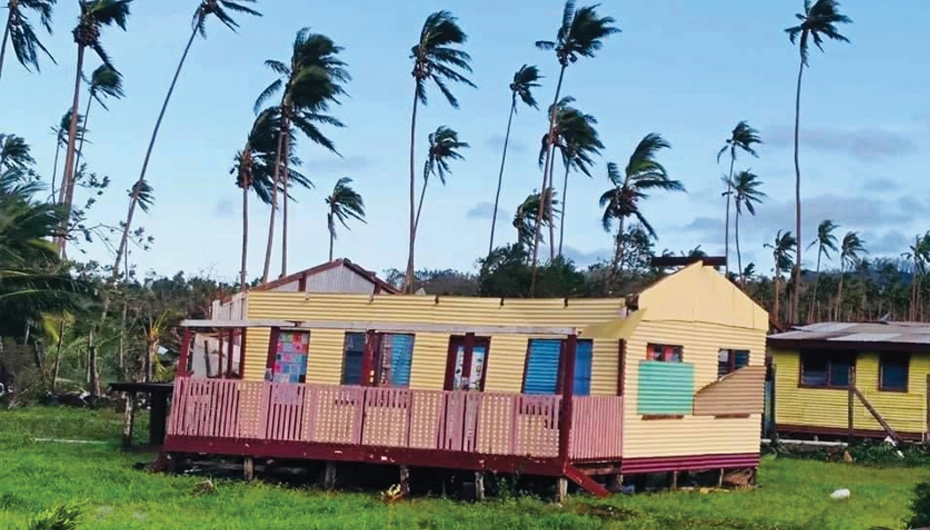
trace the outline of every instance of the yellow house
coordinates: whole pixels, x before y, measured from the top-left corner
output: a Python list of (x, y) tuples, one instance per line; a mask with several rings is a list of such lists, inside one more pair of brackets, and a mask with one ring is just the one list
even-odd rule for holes
[[(899, 438), (918, 440), (925, 439), (928, 431), (928, 398), (930, 386), (930, 325), (910, 322), (840, 323), (830, 322), (810, 325), (770, 336), (768, 342), (775, 368), (775, 424), (780, 436), (807, 435), (826, 437), (847, 437), (851, 432), (858, 437), (886, 437), (890, 433)], [(853, 394), (853, 412), (850, 423), (850, 386)]]
[(515, 299), (300, 292), (255, 290), (220, 305), (210, 321), (185, 321), (187, 339), (191, 329), (214, 329), (231, 361), (212, 379), (189, 373), (191, 349), (184, 347), (165, 449), (169, 453), (199, 453), (362, 462), (546, 475), (569, 479), (597, 494), (607, 491), (592, 477), (709, 469), (756, 468), (759, 458), (767, 313), (711, 267), (696, 262), (627, 299)]

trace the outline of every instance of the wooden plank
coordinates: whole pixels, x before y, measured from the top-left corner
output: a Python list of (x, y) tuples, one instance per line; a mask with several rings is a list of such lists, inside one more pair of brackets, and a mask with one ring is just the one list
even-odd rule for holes
[(855, 395), (856, 395), (870, 413), (883, 428), (886, 432), (896, 443), (900, 441), (900, 439), (896, 433), (885, 420), (858, 389), (854, 388)]

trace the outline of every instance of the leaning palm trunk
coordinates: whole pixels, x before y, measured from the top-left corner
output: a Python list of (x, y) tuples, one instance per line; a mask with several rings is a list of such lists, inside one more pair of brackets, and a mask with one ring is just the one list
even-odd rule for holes
[[(53, 171), (51, 179), (50, 196), (49, 201), (55, 201), (57, 174), (60, 151), (61, 145), (60, 136), (56, 138), (56, 148), (53, 163)], [(60, 204), (61, 199), (57, 200)]]
[(833, 320), (838, 321), (841, 313), (842, 301), (844, 279), (845, 275), (844, 267), (844, 263), (841, 259), (840, 275), (837, 292), (836, 303), (835, 310), (833, 316)]
[[(549, 185), (547, 177), (549, 173), (552, 161), (554, 148), (554, 144), (551, 140), (554, 131), (557, 112), (557, 106), (566, 68), (563, 64), (560, 70), (559, 80), (557, 84), (557, 88), (553, 103), (550, 109), (549, 126), (547, 137), (549, 143), (546, 154), (543, 171), (543, 178), (540, 190), (540, 194), (545, 194)], [(530, 296), (534, 296), (537, 273), (538, 251), (540, 242), (543, 216), (542, 215), (545, 207), (551, 207), (551, 193), (550, 198), (544, 199), (547, 204), (541, 204), (538, 210), (534, 227), (534, 236), (532, 256), (532, 270), (530, 292)]]
[(110, 280), (111, 284), (119, 275), (119, 268), (122, 256), (126, 249), (131, 229), (132, 213), (139, 198), (142, 188), (141, 184), (145, 181), (146, 172), (160, 127), (168, 105), (189, 52), (196, 36), (197, 30), (195, 25), (181, 58), (160, 111), (149, 143), (137, 183), (133, 188), (131, 196), (130, 214), (124, 227)]
[(815, 319), (815, 306), (817, 295), (819, 281), (822, 252), (818, 252), (816, 267), (815, 277), (809, 310), (807, 317), (807, 323), (812, 323)]
[[(741, 262), (741, 255), (739, 237), (739, 229), (740, 211), (738, 206), (735, 214), (735, 218), (734, 222), (735, 226), (735, 242), (738, 264), (738, 271), (741, 287), (745, 289), (745, 277)], [(728, 195), (728, 203), (729, 201), (729, 193)], [(727, 209), (729, 213), (729, 205)]]
[[(562, 213), (560, 221), (558, 249), (557, 256), (562, 259), (563, 249), (564, 230), (565, 222), (564, 220), (565, 216), (568, 182), (570, 169), (570, 165), (566, 163), (561, 200), (561, 205)], [(550, 242), (552, 239), (552, 227), (550, 222)], [(553, 211), (553, 221), (555, 216)]]
[(14, 11), (13, 9), (9, 9), (8, 16), (4, 31), (2, 43), (0, 43), (0, 77), (2, 77), (2, 70), (4, 63), (7, 46), (10, 34), (11, 25), (13, 21)]
[[(289, 177), (290, 141), (290, 134), (286, 134), (284, 138), (282, 159), (283, 163), (282, 187), (283, 195), (282, 200), (283, 204), (282, 213), (282, 249), (281, 272), (280, 277), (286, 276), (287, 272), (288, 216), (289, 190)], [(286, 128), (289, 133), (290, 121), (285, 119)]]
[(615, 277), (615, 273), (622, 271), (624, 252), (623, 236), (624, 230), (624, 219), (622, 216), (619, 220), (619, 225), (615, 245), (615, 253), (613, 266), (611, 270), (611, 277)]
[[(732, 187), (733, 174), (735, 162), (735, 156), (734, 152), (731, 152), (731, 162), (729, 170), (729, 175), (727, 182), (725, 225), (725, 275), (729, 275), (729, 239), (730, 217), (730, 211)], [(736, 213), (736, 222), (738, 225), (739, 212), (738, 210)], [(742, 269), (740, 265), (740, 277), (742, 277)]]
[(79, 45), (72, 104), (69, 128), (68, 143), (62, 180), (64, 213), (58, 236), (58, 246), (60, 255), (63, 259), (66, 254), (66, 245), (71, 216), (71, 208), (73, 197), (76, 142), (78, 119), (78, 111), (82, 78), (82, 73), (85, 51), (84, 46)]
[(327, 214), (327, 220), (329, 236), (329, 246), (328, 261), (331, 262), (333, 261), (334, 247), (335, 234), (333, 214), (331, 212)]
[(242, 199), (242, 242), (240, 272), (240, 292), (246, 292), (247, 270), (248, 238), (248, 204), (249, 186), (247, 182), (242, 182), (242, 188), (243, 192)]
[(512, 98), (512, 103), (509, 115), (507, 128), (504, 141), (502, 159), (500, 168), (497, 188), (495, 198), (492, 219), (488, 255), (492, 253), (494, 246), (494, 239), (500, 198), (507, 152), (513, 117), (516, 109), (516, 93)]
[(88, 101), (86, 106), (84, 115), (83, 129), (75, 157), (75, 167), (77, 170), (80, 166), (87, 130), (89, 114), (92, 106), (93, 97), (88, 97)]
[[(801, 199), (800, 195), (801, 177), (799, 162), (799, 136), (800, 106), (801, 88), (804, 63), (802, 58), (799, 70), (797, 83), (796, 100), (796, 111), (794, 135), (794, 161), (796, 177), (795, 189), (796, 211), (796, 237), (798, 242), (802, 241), (801, 226)], [(801, 266), (802, 256), (801, 245), (798, 244), (795, 255), (795, 264), (794, 279), (795, 287), (792, 298), (791, 305), (793, 314), (797, 319), (798, 306), (801, 283)]]
[(271, 207), (267, 240), (262, 277), (262, 283), (267, 282), (269, 277), (271, 257), (273, 248), (275, 223), (278, 200), (278, 190), (280, 179), (280, 169), (282, 162), (282, 156), (284, 140), (284, 135), (287, 134), (288, 124), (286, 119), (282, 121), (282, 129), (279, 133), (278, 137), (275, 161), (275, 168), (273, 173)]
[(410, 167), (409, 184), (409, 222), (408, 245), (408, 259), (405, 273), (404, 288), (404, 292), (412, 294), (414, 285), (414, 270), (415, 248), (416, 228), (415, 209), (415, 147), (416, 123), (418, 104), (417, 92), (415, 89), (412, 113), (410, 139), (410, 156), (409, 163)]
[(773, 281), (774, 295), (774, 312), (776, 320), (781, 321), (780, 313), (779, 309), (780, 295), (780, 275), (776, 274)]

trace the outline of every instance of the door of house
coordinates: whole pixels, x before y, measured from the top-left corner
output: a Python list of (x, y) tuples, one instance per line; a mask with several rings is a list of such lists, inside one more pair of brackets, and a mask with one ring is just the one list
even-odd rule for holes
[(450, 338), (450, 359), (446, 370), (451, 370), (451, 374), (447, 374), (447, 390), (460, 390), (483, 391), (490, 341), (488, 337), (474, 337), (470, 362), (466, 367), (466, 346), (464, 337), (455, 336)]

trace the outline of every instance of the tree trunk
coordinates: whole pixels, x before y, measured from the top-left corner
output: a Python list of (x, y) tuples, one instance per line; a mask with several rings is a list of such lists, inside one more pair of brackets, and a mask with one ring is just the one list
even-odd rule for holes
[[(729, 244), (730, 210), (733, 174), (735, 162), (735, 148), (731, 146), (731, 161), (727, 183), (725, 225), (725, 276), (728, 276), (729, 272)], [(739, 274), (742, 279), (742, 270), (740, 266)], [(738, 223), (739, 212), (737, 211), (736, 215), (737, 217), (736, 222)]]
[(80, 99), (80, 91), (82, 79), (82, 69), (84, 60), (85, 48), (79, 44), (70, 120), (68, 144), (66, 152), (65, 166), (63, 171), (62, 184), (64, 195), (64, 204), (65, 210), (64, 215), (58, 236), (58, 248), (60, 256), (64, 258), (66, 254), (66, 247), (67, 237), (71, 216), (71, 199), (73, 195), (73, 180), (77, 130), (78, 110)]
[(840, 276), (838, 286), (836, 304), (836, 308), (833, 315), (833, 320), (838, 321), (841, 313), (842, 301), (842, 294), (845, 274), (844, 269), (844, 263), (841, 257), (841, 261)]
[(776, 273), (773, 280), (774, 294), (774, 309), (775, 319), (781, 323), (781, 318), (779, 309), (780, 295), (779, 288), (780, 278), (777, 272)]
[[(565, 173), (563, 182), (562, 209), (562, 214), (560, 220), (559, 239), (557, 257), (562, 258), (563, 251), (564, 229), (565, 222), (564, 221), (566, 206), (567, 189), (570, 169), (570, 164), (565, 164)], [(555, 218), (555, 213), (554, 211), (549, 214), (553, 217), (553, 223)]]
[(92, 328), (88, 336), (88, 384), (89, 390), (92, 396), (97, 397), (100, 395), (99, 375), (97, 369), (97, 362), (96, 347), (94, 339), (94, 332)]
[(125, 331), (128, 312), (128, 300), (124, 300), (124, 304), (121, 318), (119, 342), (118, 347), (118, 366), (121, 377), (125, 377)]
[[(540, 207), (538, 210), (536, 220), (534, 227), (534, 235), (531, 264), (532, 270), (530, 292), (530, 297), (534, 296), (537, 274), (538, 252), (541, 234), (542, 222), (542, 216), (544, 207), (541, 195)], [(555, 121), (557, 114), (556, 104), (558, 103), (560, 93), (566, 68), (564, 64), (561, 68), (556, 92), (550, 112), (547, 140), (551, 137), (555, 126)], [(545, 194), (547, 187), (547, 178), (552, 158), (554, 146), (549, 142), (544, 163), (542, 183), (540, 187), (540, 193)]]
[(75, 172), (80, 168), (80, 163), (82, 156), (84, 144), (86, 136), (90, 110), (93, 102), (93, 97), (89, 96), (84, 115), (84, 123), (82, 128), (81, 139), (76, 152), (75, 161)]
[(408, 249), (408, 257), (403, 288), (403, 292), (413, 294), (414, 280), (415, 238), (416, 237), (415, 214), (415, 140), (418, 103), (417, 91), (415, 89), (412, 113), (410, 135), (409, 176), (409, 216)]
[(815, 278), (811, 300), (809, 308), (809, 312), (806, 319), (808, 324), (813, 322), (813, 317), (819, 282), (819, 278), (822, 254), (822, 249), (818, 249), (818, 252), (816, 266)]
[[(60, 137), (60, 130), (56, 136), (56, 149), (53, 164), (53, 171), (51, 180), (50, 195), (49, 202), (55, 202), (57, 173), (60, 151), (61, 146)], [(62, 202), (59, 199), (58, 202)]]
[(414, 220), (414, 237), (417, 234), (423, 205), (424, 204), (425, 194), (428, 186), (429, 174), (424, 172), (424, 178)]
[(62, 349), (65, 330), (65, 322), (62, 318), (59, 329), (59, 337), (57, 342), (56, 355), (53, 372), (51, 380), (51, 391), (55, 392), (60, 369)]
[(291, 151), (290, 140), (290, 121), (287, 117), (285, 121), (287, 133), (284, 137), (282, 160), (283, 165), (282, 186), (282, 245), (281, 250), (282, 254), (281, 263), (281, 272), (280, 277), (284, 277), (287, 273), (288, 214), (289, 194), (289, 160)]
[[(135, 205), (138, 201), (141, 185), (145, 180), (146, 172), (160, 127), (168, 105), (197, 32), (195, 27), (192, 32), (183, 53), (158, 116), (144, 159), (142, 168), (137, 182), (138, 186), (133, 186), (131, 197), (130, 213), (134, 210)], [(119, 268), (122, 256), (126, 249), (131, 228), (131, 214), (127, 219), (127, 223), (123, 228), (122, 238), (117, 253), (111, 278), (111, 282), (119, 277)]]
[(144, 375), (144, 382), (149, 382), (153, 381), (154, 365), (155, 356), (157, 352), (158, 344), (158, 340), (150, 337), (147, 344), (146, 357), (144, 363), (145, 374)]
[(327, 216), (329, 237), (329, 257), (328, 261), (331, 262), (333, 261), (335, 233), (333, 222), (333, 214), (330, 212)]
[(798, 243), (796, 247), (794, 279), (795, 286), (792, 298), (792, 310), (796, 319), (798, 311), (799, 295), (801, 288), (801, 278), (802, 246), (800, 242), (802, 241), (801, 224), (802, 220), (800, 188), (801, 186), (801, 176), (799, 162), (799, 132), (801, 87), (804, 64), (802, 59), (799, 69), (797, 84), (796, 101), (796, 109), (794, 136), (794, 163), (796, 176), (795, 189), (796, 213), (796, 240)]
[(14, 13), (14, 9), (8, 7), (9, 11), (7, 21), (5, 27), (2, 43), (0, 43), (0, 77), (2, 77), (2, 70), (4, 63), (6, 51), (10, 33), (11, 25)]
[(494, 239), (500, 198), (507, 152), (513, 117), (516, 109), (516, 94), (513, 94), (512, 100), (504, 142), (503, 149), (502, 158), (495, 198), (493, 211), (489, 244), (488, 257), (492, 253), (494, 246)]
[[(276, 216), (278, 201), (278, 191), (280, 179), (280, 170), (282, 163), (282, 157), (284, 141), (284, 135), (288, 134), (287, 127), (287, 119), (282, 117), (282, 125), (280, 130), (276, 149), (275, 166), (273, 174), (271, 208), (264, 262), (262, 278), (262, 283), (267, 283), (270, 271), (270, 265), (273, 247)], [(285, 114), (283, 107), (281, 115)]]
[(621, 217), (619, 220), (619, 224), (617, 236), (615, 244), (615, 252), (614, 263), (611, 272), (611, 276), (613, 277), (622, 270), (623, 263), (622, 262), (624, 255), (624, 245), (623, 240), (625, 219)]
[(243, 225), (242, 230), (242, 241), (240, 271), (240, 291), (244, 293), (247, 289), (247, 266), (248, 244), (248, 201), (249, 187), (247, 182), (242, 182), (242, 221)]
[(738, 273), (740, 280), (740, 284), (742, 288), (745, 288), (745, 278), (741, 260), (741, 254), (739, 238), (739, 231), (740, 209), (737, 204), (734, 223), (735, 223), (735, 241), (738, 264)]

